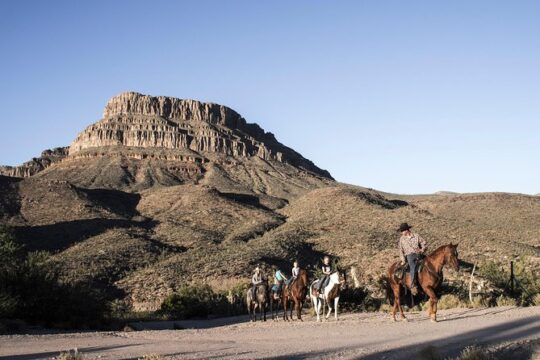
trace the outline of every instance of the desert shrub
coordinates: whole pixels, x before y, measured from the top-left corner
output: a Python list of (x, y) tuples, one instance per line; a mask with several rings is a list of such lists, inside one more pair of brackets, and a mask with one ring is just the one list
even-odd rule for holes
[(182, 319), (198, 317), (206, 317), (210, 315), (226, 315), (229, 306), (225, 295), (216, 293), (207, 285), (198, 286), (195, 285), (191, 286), (185, 286), (181, 288), (176, 292), (168, 296), (163, 302), (161, 306), (160, 312), (170, 318), (177, 319)]
[(468, 302), (464, 301), (457, 296), (453, 294), (449, 294), (445, 295), (442, 295), (437, 304), (437, 308), (441, 310), (448, 309), (467, 307), (468, 306)]
[(343, 309), (349, 311), (375, 311), (379, 310), (381, 306), (386, 300), (378, 298), (373, 297), (367, 289), (363, 288), (355, 288), (349, 287), (342, 290), (340, 295), (340, 299), (339, 306)]
[(458, 357), (452, 360), (488, 360), (491, 358), (488, 352), (484, 349), (480, 347), (473, 345), (472, 346), (468, 346), (463, 349)]
[(156, 354), (146, 354), (139, 358), (139, 360), (164, 360), (164, 357), (162, 355)]
[(514, 299), (513, 298), (502, 295), (497, 298), (496, 303), (497, 306), (515, 306), (517, 305), (517, 301)]
[(540, 294), (540, 274), (537, 268), (529, 262), (527, 258), (518, 258), (514, 263), (514, 271), (515, 283), (513, 289), (510, 285), (510, 272), (509, 265), (503, 266), (494, 262), (487, 262), (480, 267), (480, 271), (481, 275), (488, 279), (493, 285), (500, 289), (495, 299), (493, 299), (492, 304), (498, 304), (498, 299), (501, 295), (515, 299), (516, 305), (526, 306), (534, 304), (535, 295)]
[(84, 359), (84, 357), (82, 353), (81, 353), (76, 349), (60, 353), (60, 355), (54, 359), (61, 360), (80, 360)]
[(227, 304), (226, 315), (236, 315), (245, 313), (246, 305), (245, 301), (247, 289), (251, 286), (246, 283), (241, 283), (232, 287), (231, 289), (223, 291), (219, 294), (221, 296), (227, 300)]
[(474, 296), (472, 300), (472, 303), (469, 303), (469, 307), (475, 308), (484, 307), (488, 307), (489, 305), (488, 300), (481, 296)]
[(106, 310), (101, 294), (82, 285), (75, 285), (63, 283), (59, 280), (59, 270), (50, 263), (48, 253), (42, 252), (25, 253), (22, 247), (17, 242), (10, 229), (3, 227), (0, 231), (0, 318), (13, 319), (21, 319), (29, 322), (51, 326), (61, 325), (63, 327), (97, 326)]
[(538, 294), (536, 294), (532, 299), (532, 305), (536, 306), (540, 306), (540, 293)]

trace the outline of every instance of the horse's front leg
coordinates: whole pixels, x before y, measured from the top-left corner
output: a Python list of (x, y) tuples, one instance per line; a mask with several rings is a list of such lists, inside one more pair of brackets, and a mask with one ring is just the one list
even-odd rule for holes
[(334, 305), (335, 319), (337, 322), (338, 318), (338, 309), (339, 297), (336, 297), (334, 300)]
[(430, 316), (432, 322), (437, 322), (436, 314), (437, 310), (437, 305), (438, 299), (434, 290), (431, 286), (427, 286), (424, 290), (429, 297), (428, 315)]
[(326, 301), (328, 306), (328, 312), (325, 317), (327, 320), (331, 314), (332, 310), (332, 301), (327, 299)]
[(282, 296), (283, 310), (284, 311), (283, 318), (286, 322), (287, 321), (289, 320), (287, 314), (287, 309), (288, 303), (287, 298), (286, 296)]
[(316, 313), (317, 318), (317, 322), (319, 322), (321, 321), (320, 317), (321, 307), (322, 304), (321, 303), (322, 300), (316, 297), (312, 297), (313, 302)]

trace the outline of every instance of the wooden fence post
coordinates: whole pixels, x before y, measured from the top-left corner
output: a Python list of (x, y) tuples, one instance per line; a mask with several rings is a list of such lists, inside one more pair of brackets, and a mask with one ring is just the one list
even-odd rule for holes
[(510, 264), (510, 289), (513, 296), (514, 293), (514, 270), (513, 261), (511, 261)]
[(469, 298), (471, 305), (473, 301), (472, 293), (472, 289), (474, 274), (476, 266), (476, 262), (473, 266), (473, 267), (470, 278), (469, 287)]

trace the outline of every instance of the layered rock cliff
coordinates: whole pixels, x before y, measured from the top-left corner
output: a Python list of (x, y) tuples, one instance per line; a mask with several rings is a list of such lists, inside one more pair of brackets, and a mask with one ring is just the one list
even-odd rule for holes
[(105, 107), (103, 119), (85, 129), (70, 146), (68, 155), (73, 156), (86, 149), (114, 146), (145, 148), (188, 149), (200, 154), (213, 153), (236, 157), (247, 157), (256, 156), (266, 160), (271, 160), (286, 163), (311, 172), (323, 177), (332, 179), (328, 172), (319, 168), (296, 152), (277, 141), (272, 133), (266, 132), (256, 124), (250, 124), (236, 112), (228, 107), (216, 104), (161, 96), (155, 97), (132, 92), (127, 92), (111, 98)]
[(68, 147), (57, 147), (59, 148), (49, 149), (42, 152), (40, 157), (38, 157), (26, 162), (19, 166), (0, 166), (0, 175), (15, 177), (29, 177), (45, 169), (51, 165), (64, 159), (68, 154)]

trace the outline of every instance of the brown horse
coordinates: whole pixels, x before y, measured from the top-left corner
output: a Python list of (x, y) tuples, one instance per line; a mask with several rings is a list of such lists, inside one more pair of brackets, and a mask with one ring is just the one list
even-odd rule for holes
[[(429, 297), (428, 314), (433, 322), (436, 322), (437, 303), (438, 299), (435, 290), (442, 282), (442, 270), (445, 265), (451, 265), (457, 272), (459, 269), (459, 264), (457, 246), (451, 243), (448, 245), (444, 245), (438, 248), (430, 254), (424, 259), (422, 268), (418, 273), (417, 279), (418, 283), (423, 290)], [(398, 308), (401, 314), (401, 319), (406, 320), (400, 301), (402, 285), (410, 289), (411, 285), (411, 280), (409, 272), (401, 279), (395, 276), (395, 272), (399, 265), (398, 263), (394, 263), (389, 267), (388, 274), (389, 285), (393, 292), (394, 300), (392, 316), (394, 321), (396, 321), (395, 315)]]
[[(296, 279), (292, 282), (284, 287), (282, 293), (282, 300), (284, 311), (284, 319), (288, 321), (289, 319), (287, 315), (287, 307), (290, 301), (294, 301), (294, 309), (296, 309), (297, 314), (297, 318), (302, 322), (301, 313), (302, 309), (307, 293), (308, 284), (309, 282), (307, 272), (306, 270), (301, 269)], [(290, 315), (291, 321), (293, 318), (293, 307), (291, 303)]]

